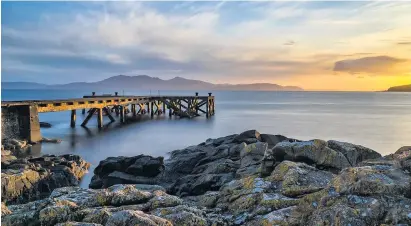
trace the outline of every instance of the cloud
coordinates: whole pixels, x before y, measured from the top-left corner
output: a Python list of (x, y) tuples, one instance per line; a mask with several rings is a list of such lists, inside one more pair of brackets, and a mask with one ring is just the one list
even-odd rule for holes
[(366, 73), (392, 73), (392, 75), (397, 75), (397, 73), (407, 71), (405, 67), (400, 67), (407, 63), (407, 60), (403, 59), (396, 58), (388, 56), (375, 56), (373, 57), (367, 57), (356, 59), (351, 59), (343, 60), (335, 62), (333, 70), (339, 72), (348, 72), (352, 74), (361, 73), (361, 72)]
[[(200, 2), (175, 3), (169, 2), (87, 2), (71, 11), (54, 13), (50, 10), (42, 10), (38, 19), (28, 20), (21, 24), (15, 24), (2, 20), (2, 53), (3, 59), (2, 78), (8, 80), (17, 80), (21, 78), (40, 82), (98, 80), (116, 74), (129, 74), (142, 72), (149, 75), (165, 78), (177, 76), (208, 80), (240, 81), (290, 79), (296, 76), (313, 76), (313, 74), (331, 74), (335, 61), (344, 61), (348, 56), (359, 57), (367, 53), (382, 54), (388, 51), (380, 42), (375, 41), (375, 27), (394, 27), (403, 28), (405, 19), (410, 17), (406, 6), (398, 7), (394, 4), (389, 4), (389, 8), (376, 4), (361, 3), (319, 4), (312, 2)], [(383, 31), (388, 35), (381, 37), (391, 40), (409, 40), (399, 38), (398, 29)], [(336, 71), (345, 70), (338, 66)], [(391, 17), (393, 11), (398, 17)]]
[(295, 42), (291, 40), (286, 42), (282, 45), (294, 45), (295, 43)]
[(401, 45), (411, 45), (411, 41), (407, 42), (399, 42), (396, 44)]

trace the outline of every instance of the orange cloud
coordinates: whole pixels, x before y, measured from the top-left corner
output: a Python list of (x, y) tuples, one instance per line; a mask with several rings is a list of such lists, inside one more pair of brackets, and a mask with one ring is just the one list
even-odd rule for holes
[(366, 57), (357, 59), (349, 60), (343, 60), (335, 62), (334, 69), (332, 70), (339, 72), (348, 72), (352, 74), (360, 73), (379, 74), (390, 74), (395, 75), (407, 73), (410, 71), (410, 68), (407, 69), (407, 65), (409, 66), (410, 61), (403, 59), (386, 56), (377, 56), (373, 57)]

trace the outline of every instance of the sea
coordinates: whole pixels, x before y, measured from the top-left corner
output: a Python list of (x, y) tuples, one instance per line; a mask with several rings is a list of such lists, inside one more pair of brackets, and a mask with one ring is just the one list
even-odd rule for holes
[[(97, 129), (97, 118), (90, 119), (86, 129), (80, 126), (84, 116), (79, 109), (77, 113), (77, 124), (76, 128), (70, 128), (70, 112), (39, 113), (40, 121), (51, 123), (53, 127), (41, 129), (42, 136), (49, 138), (58, 138), (62, 140), (60, 144), (46, 143), (33, 146), (30, 153), (34, 156), (49, 154), (59, 155), (69, 153), (79, 155), (92, 164), (88, 174), (83, 178), (81, 186), (87, 188), (93, 174), (93, 170), (101, 160), (111, 156), (133, 156), (141, 154), (156, 156), (167, 156), (169, 152), (175, 150), (198, 144), (209, 138), (215, 138), (232, 134), (240, 133), (246, 130), (255, 129), (261, 133), (278, 134), (297, 139), (305, 140), (316, 139), (344, 141), (368, 147), (384, 155), (392, 153), (402, 146), (411, 145), (411, 93), (367, 92), (291, 92), (213, 91), (216, 100), (215, 115), (207, 120), (205, 116), (189, 119), (180, 119), (176, 117), (169, 118), (168, 114), (156, 116), (152, 119), (147, 115), (140, 117), (125, 124), (121, 124), (117, 121), (110, 124), (108, 118), (103, 118), (106, 124), (102, 129)], [(79, 98), (85, 95), (91, 95), (91, 91), (77, 90), (2, 90), (1, 97), (2, 101), (11, 100), (29, 100)], [(128, 91), (120, 90), (120, 95), (194, 95), (195, 91)], [(111, 93), (115, 91), (104, 90), (103, 92), (96, 92), (97, 95)], [(205, 90), (198, 95), (208, 95)]]

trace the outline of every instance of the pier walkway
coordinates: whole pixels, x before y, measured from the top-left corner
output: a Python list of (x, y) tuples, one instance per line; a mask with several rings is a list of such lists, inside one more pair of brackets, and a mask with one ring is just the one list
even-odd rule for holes
[(147, 114), (151, 114), (151, 116), (164, 114), (168, 111), (169, 116), (176, 115), (174, 116), (191, 118), (199, 116), (203, 114), (208, 118), (214, 115), (215, 109), (213, 93), (208, 93), (208, 96), (199, 96), (197, 92), (194, 96), (127, 96), (109, 95), (96, 96), (94, 91), (92, 95), (81, 98), (54, 100), (33, 100), (11, 101), (2, 101), (1, 106), (2, 112), (2, 132), (3, 138), (12, 138), (25, 139), (31, 142), (37, 142), (41, 140), (40, 126), (38, 113), (65, 111), (71, 111), (70, 123), (71, 127), (75, 127), (77, 110), (82, 110), (82, 114), (88, 114), (80, 126), (86, 126), (89, 120), (95, 115), (97, 115), (98, 127), (103, 127), (103, 115), (109, 116), (110, 122), (114, 122), (115, 118), (111, 115), (114, 113), (120, 117), (120, 122), (124, 123), (129, 113), (133, 116)]

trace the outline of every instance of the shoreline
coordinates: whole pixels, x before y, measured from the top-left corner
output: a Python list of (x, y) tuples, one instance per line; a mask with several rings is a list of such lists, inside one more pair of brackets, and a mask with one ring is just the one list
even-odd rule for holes
[[(383, 157), (378, 153), (365, 147), (344, 142), (315, 140), (303, 141), (278, 135), (261, 134), (254, 130), (213, 139), (178, 150), (171, 151), (169, 158), (140, 155), (132, 157), (111, 157), (101, 161), (94, 171), (94, 176), (90, 185), (95, 189), (75, 188), (57, 188), (51, 194), (54, 200), (69, 200), (75, 204), (75, 208), (67, 203), (57, 203), (48, 198), (25, 204), (29, 206), (47, 202), (31, 218), (23, 218), (20, 205), (4, 207), (4, 217), (2, 208), (2, 222), (7, 224), (20, 218), (21, 226), (28, 220), (46, 225), (73, 221), (87, 223), (95, 223), (105, 225), (121, 217), (131, 222), (139, 222), (143, 219), (150, 219), (154, 224), (149, 223), (141, 225), (173, 224), (178, 225), (243, 225), (280, 224), (303, 225), (303, 221), (313, 225), (331, 220), (335, 223), (362, 222), (381, 222), (385, 215), (384, 222), (401, 223), (411, 223), (406, 206), (411, 204), (411, 176), (411, 146), (403, 147), (396, 152)], [(361, 212), (368, 211), (361, 203), (375, 202), (383, 204), (382, 196), (388, 197), (386, 211), (381, 213), (353, 215), (349, 213), (338, 218), (328, 218), (353, 205)], [(106, 211), (108, 215), (104, 218), (91, 220), (91, 214), (78, 218), (78, 212), (95, 213), (102, 210)], [(46, 209), (55, 211), (62, 208), (68, 208), (62, 217), (57, 218), (50, 215), (44, 215)], [(400, 211), (393, 219), (385, 213), (393, 210)], [(340, 200), (326, 205), (321, 204), (323, 199)], [(352, 203), (348, 200), (354, 196), (363, 201)], [(82, 203), (82, 199), (89, 200), (93, 205)], [(77, 225), (72, 223), (64, 225)]]

